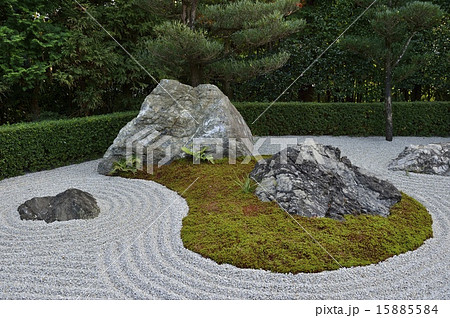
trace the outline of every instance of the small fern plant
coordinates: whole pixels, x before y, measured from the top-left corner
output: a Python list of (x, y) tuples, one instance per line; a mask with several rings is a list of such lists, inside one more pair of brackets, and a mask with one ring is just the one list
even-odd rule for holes
[(134, 156), (130, 159), (123, 158), (118, 161), (114, 162), (113, 167), (111, 174), (117, 174), (121, 172), (130, 172), (134, 174), (136, 174), (138, 169), (137, 168), (140, 164), (140, 160)]
[(207, 161), (213, 164), (215, 163), (212, 155), (206, 154), (206, 152), (208, 149), (208, 147), (204, 147), (199, 151), (194, 152), (194, 151), (188, 148), (183, 146), (181, 149), (182, 151), (196, 159), (199, 160), (203, 161)]
[(243, 193), (253, 193), (255, 190), (257, 186), (257, 184), (252, 180), (248, 174), (247, 175), (242, 177), (243, 178), (237, 178), (237, 180), (235, 180), (235, 183), (239, 186)]

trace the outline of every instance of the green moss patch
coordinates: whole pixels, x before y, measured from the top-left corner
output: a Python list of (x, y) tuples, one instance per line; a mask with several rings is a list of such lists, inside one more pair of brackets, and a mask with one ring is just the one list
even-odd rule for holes
[[(131, 174), (122, 174), (122, 176), (156, 181), (182, 194), (189, 206), (189, 213), (183, 220), (181, 236), (185, 247), (215, 261), (220, 264), (227, 263), (242, 268), (262, 269), (284, 273), (315, 272), (338, 269), (339, 265), (310, 237), (312, 236), (344, 267), (366, 265), (380, 262), (392, 256), (416, 249), (427, 239), (432, 237), (432, 219), (423, 205), (404, 193), (400, 202), (391, 208), (391, 215), (387, 218), (376, 216), (348, 216), (342, 222), (326, 218), (310, 218), (294, 216), (300, 226), (274, 202), (262, 202), (252, 193), (245, 194), (235, 181), (249, 174), (256, 163), (229, 165), (225, 159), (213, 165), (204, 163), (196, 165), (187, 160), (180, 160), (159, 168), (155, 167), (153, 175), (139, 172), (135, 175)], [(188, 190), (184, 192), (197, 177), (199, 178)]]

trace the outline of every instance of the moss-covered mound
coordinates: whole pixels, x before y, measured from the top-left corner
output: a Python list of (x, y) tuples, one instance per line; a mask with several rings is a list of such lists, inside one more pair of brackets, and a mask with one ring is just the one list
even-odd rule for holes
[[(141, 172), (135, 174), (122, 174), (122, 176), (153, 180), (183, 194), (189, 206), (189, 214), (184, 218), (181, 236), (185, 247), (219, 263), (227, 263), (242, 268), (263, 269), (281, 273), (317, 272), (339, 268), (338, 264), (310, 236), (314, 237), (343, 267), (365, 265), (380, 262), (390, 257), (418, 248), (424, 241), (432, 236), (432, 220), (426, 209), (419, 202), (404, 194), (401, 201), (392, 207), (390, 216), (386, 218), (366, 215), (356, 217), (349, 216), (342, 222), (326, 218), (309, 218), (294, 216), (297, 223), (275, 203), (260, 202), (253, 193), (244, 193), (236, 181), (248, 175), (256, 162), (246, 165), (230, 165), (224, 160), (213, 165), (204, 163), (196, 165), (187, 160), (180, 160), (159, 168), (155, 167), (152, 175)], [(197, 177), (198, 179), (188, 190), (184, 192)]]

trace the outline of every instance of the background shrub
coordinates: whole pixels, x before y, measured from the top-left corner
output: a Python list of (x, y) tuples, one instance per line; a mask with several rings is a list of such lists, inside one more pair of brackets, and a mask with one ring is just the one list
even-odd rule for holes
[(28, 172), (43, 170), (99, 158), (101, 157), (117, 135), (120, 129), (129, 121), (136, 116), (136, 112), (128, 112), (64, 120), (46, 121), (35, 123), (0, 126), (0, 179), (18, 175)]
[[(250, 103), (235, 103), (235, 105), (246, 121), (254, 135), (264, 136), (271, 135), (341, 135), (364, 136), (384, 136), (385, 132), (384, 117), (384, 103), (309, 103), (289, 102), (277, 103), (273, 105), (253, 124), (251, 123), (271, 104), (258, 102)], [(450, 136), (450, 102), (399, 102), (393, 104), (394, 135), (399, 136)]]

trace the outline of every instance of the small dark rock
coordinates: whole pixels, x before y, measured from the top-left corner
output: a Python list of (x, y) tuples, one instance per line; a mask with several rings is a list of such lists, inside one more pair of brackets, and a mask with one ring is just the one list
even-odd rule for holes
[(91, 219), (96, 217), (100, 214), (100, 210), (94, 197), (89, 193), (76, 189), (70, 189), (53, 197), (37, 197), (27, 201), (18, 208), (18, 211), (22, 220), (43, 220), (48, 223), (56, 221), (65, 221), (73, 219)]
[(255, 192), (261, 201), (275, 201), (289, 213), (310, 217), (327, 217), (342, 220), (344, 215), (355, 215), (364, 214), (388, 216), (392, 205), (400, 201), (401, 193), (392, 184), (362, 172), (360, 168), (353, 166), (348, 158), (340, 156), (340, 149), (330, 146), (325, 146), (309, 141), (307, 143), (287, 148), (268, 159), (259, 161), (251, 173), (251, 177), (258, 181), (259, 185)]

